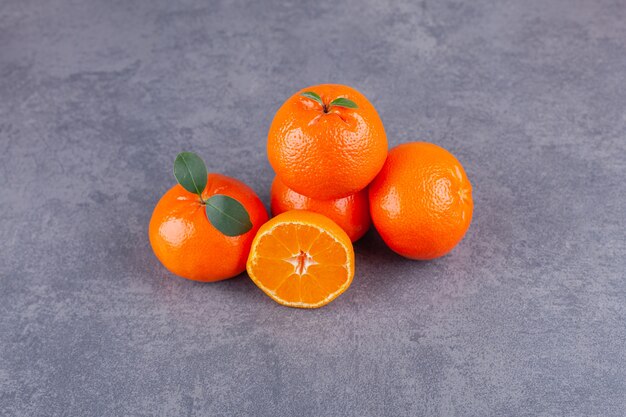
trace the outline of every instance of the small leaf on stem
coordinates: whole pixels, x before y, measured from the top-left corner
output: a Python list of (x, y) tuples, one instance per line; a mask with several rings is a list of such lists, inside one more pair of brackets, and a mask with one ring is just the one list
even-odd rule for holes
[(226, 236), (237, 236), (247, 232), (253, 227), (248, 213), (244, 206), (234, 198), (221, 194), (215, 194), (206, 201), (206, 213), (209, 220), (213, 226)]
[(307, 98), (311, 99), (315, 101), (324, 107), (324, 104), (320, 96), (316, 93), (311, 91), (308, 91), (301, 94), (301, 95)]
[(176, 157), (174, 165), (174, 174), (179, 184), (185, 188), (189, 192), (201, 195), (205, 188), (207, 183), (207, 170), (204, 162), (197, 154), (190, 152), (181, 152)]
[(351, 108), (355, 109), (359, 107), (357, 105), (354, 101), (344, 98), (337, 98), (330, 103), (330, 107), (335, 106), (340, 107)]

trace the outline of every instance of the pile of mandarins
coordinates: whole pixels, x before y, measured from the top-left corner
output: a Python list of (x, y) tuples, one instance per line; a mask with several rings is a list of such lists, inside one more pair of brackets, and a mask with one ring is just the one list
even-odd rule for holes
[(349, 287), (353, 279), (355, 258), (352, 243), (362, 237), (373, 223), (387, 245), (398, 254), (411, 259), (428, 260), (445, 255), (459, 243), (470, 225), (473, 209), (471, 185), (461, 164), (451, 153), (432, 143), (416, 142), (402, 144), (389, 151), (384, 126), (374, 107), (361, 93), (347, 86), (326, 84), (306, 88), (290, 97), (277, 112), (269, 130), (267, 148), (269, 160), (276, 174), (271, 189), (271, 220), (258, 196), (245, 184), (233, 178), (208, 172), (202, 159), (190, 152), (179, 153), (174, 164), (174, 173), (178, 183), (163, 196), (154, 209), (149, 228), (149, 238), (156, 256), (169, 271), (184, 278), (208, 282), (234, 277), (245, 270), (256, 285), (279, 304), (292, 307), (314, 308), (326, 305)]

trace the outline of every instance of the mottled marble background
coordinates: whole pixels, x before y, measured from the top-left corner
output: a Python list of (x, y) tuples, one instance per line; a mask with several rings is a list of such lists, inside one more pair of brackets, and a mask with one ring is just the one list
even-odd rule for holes
[[(626, 416), (626, 0), (332, 1), (161, 1), (1, 0), (0, 5), (0, 416), (617, 416)], [(379, 110), (392, 145), (415, 140), (432, 141), (452, 151), (463, 164), (474, 186), (475, 218), (465, 240), (447, 257), (431, 262), (412, 262), (392, 254), (373, 230), (357, 246), (357, 274), (351, 288), (333, 304), (312, 312), (279, 307), (243, 276), (219, 284), (198, 284), (169, 275), (154, 258), (147, 239), (147, 223), (156, 201), (174, 182), (171, 165), (178, 150), (194, 150), (206, 159), (210, 169), (245, 180), (268, 203), (272, 172), (265, 155), (266, 133), (273, 114), (284, 99), (302, 87), (323, 82), (348, 83), (366, 94)]]

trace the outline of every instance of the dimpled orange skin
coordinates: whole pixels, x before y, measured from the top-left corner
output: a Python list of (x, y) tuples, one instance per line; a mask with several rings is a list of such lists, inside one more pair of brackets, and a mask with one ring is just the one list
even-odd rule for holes
[[(380, 170), (384, 163), (387, 153), (387, 140), (382, 122), (375, 109), (365, 96), (349, 86), (333, 84), (324, 84), (305, 88), (288, 99), (277, 112), (269, 129), (267, 149), (269, 161), (277, 175), (287, 186), (300, 194), (317, 199), (325, 200), (345, 197), (364, 189)], [(325, 113), (323, 107), (314, 100), (301, 96), (302, 92), (311, 91), (317, 93), (326, 105), (337, 98), (346, 98), (355, 102), (359, 108), (355, 109), (333, 106)]]
[(363, 236), (371, 226), (371, 218), (369, 212), (369, 203), (367, 189), (362, 190), (350, 196), (338, 199), (330, 200), (317, 200), (300, 194), (289, 188), (276, 176), (272, 184), (271, 191), (271, 211), (273, 216), (277, 215), (290, 210), (307, 210), (322, 214), (329, 218), (339, 225), (348, 235), (353, 243)]
[(205, 208), (198, 195), (191, 193), (178, 184), (165, 193), (155, 207), (149, 226), (149, 239), (155, 255), (166, 268), (174, 274), (192, 280), (207, 282), (217, 281), (233, 277), (244, 271), (251, 244), (260, 226), (268, 220), (268, 214), (263, 204), (253, 190), (239, 180), (219, 174), (209, 173), (207, 185), (202, 195), (204, 200), (216, 194), (223, 194), (238, 200), (247, 209), (253, 228), (244, 234), (233, 237), (225, 236), (211, 224), (206, 215)]
[(450, 152), (436, 145), (423, 142), (414, 142), (400, 145), (392, 149), (382, 170), (369, 187), (370, 207), (373, 223), (383, 239), (390, 248), (399, 254), (411, 259), (426, 260), (437, 258), (450, 252), (462, 239), (470, 225), (473, 210), (472, 187), (461, 164)]

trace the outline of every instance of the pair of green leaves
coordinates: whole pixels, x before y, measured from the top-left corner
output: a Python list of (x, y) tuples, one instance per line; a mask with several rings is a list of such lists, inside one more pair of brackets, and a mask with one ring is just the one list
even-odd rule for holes
[(308, 91), (301, 94), (303, 96), (313, 100), (320, 104), (323, 108), (325, 113), (327, 113), (331, 107), (335, 106), (338, 107), (342, 107), (355, 109), (359, 107), (357, 105), (354, 101), (344, 98), (335, 98), (327, 107), (324, 103), (321, 98), (316, 92)]
[(237, 236), (246, 233), (253, 227), (248, 213), (244, 206), (234, 198), (221, 194), (217, 194), (212, 196), (206, 200), (202, 200), (202, 193), (206, 187), (208, 174), (206, 166), (203, 160), (197, 154), (190, 152), (182, 152), (177, 155), (174, 165), (174, 174), (179, 184), (188, 191), (198, 195), (205, 207), (207, 217), (213, 226), (226, 236)]

